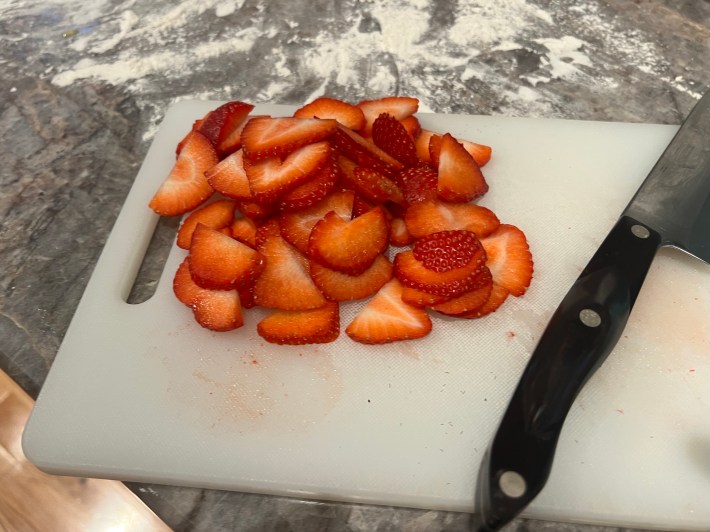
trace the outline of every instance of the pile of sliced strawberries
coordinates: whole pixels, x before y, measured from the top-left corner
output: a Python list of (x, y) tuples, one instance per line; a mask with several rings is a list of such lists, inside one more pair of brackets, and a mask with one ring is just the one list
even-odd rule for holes
[(478, 318), (496, 310), (510, 296), (521, 296), (532, 281), (533, 262), (524, 233), (514, 226), (502, 224), (492, 211), (475, 203), (489, 188), (481, 169), (491, 158), (491, 147), (422, 129), (417, 118), (418, 99), (407, 97), (390, 97), (351, 104), (323, 96), (296, 111), (292, 117), (250, 116), (254, 106), (236, 101), (222, 105), (194, 123), (192, 129), (178, 145), (175, 165), (149, 204), (155, 212), (168, 217), (189, 213), (180, 226), (176, 244), (189, 252), (174, 277), (174, 291), (179, 301), (192, 308), (198, 324), (214, 331), (230, 331), (243, 325), (243, 309), (258, 306), (273, 310), (257, 324), (258, 335), (278, 345), (333, 342), (340, 334), (340, 303), (370, 298), (344, 331), (355, 341), (374, 344), (424, 337), (433, 329), (429, 311), (462, 318)]

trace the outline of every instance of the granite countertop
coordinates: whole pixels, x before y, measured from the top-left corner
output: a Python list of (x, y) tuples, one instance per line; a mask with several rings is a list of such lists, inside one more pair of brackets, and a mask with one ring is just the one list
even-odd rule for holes
[[(0, 1), (0, 133), (3, 139), (0, 160), (0, 366), (35, 398), (43, 383), (105, 241), (167, 107), (181, 99), (243, 100), (255, 103), (299, 104), (324, 94), (355, 102), (384, 95), (397, 94), (419, 97), (424, 111), (668, 124), (678, 124), (710, 85), (710, 3), (691, 0), (429, 0), (405, 1), (205, 0), (198, 2), (81, 0)], [(173, 528), (180, 530), (419, 530), (466, 530), (469, 518), (466, 514), (330, 503), (316, 503), (269, 496), (131, 483), (130, 487)], [(508, 530), (612, 530), (605, 528), (517, 520)], [(164, 241), (172, 239), (174, 226), (161, 229)]]

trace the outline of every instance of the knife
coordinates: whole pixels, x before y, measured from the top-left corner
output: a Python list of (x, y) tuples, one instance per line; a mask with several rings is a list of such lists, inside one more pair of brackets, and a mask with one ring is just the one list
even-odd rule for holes
[(579, 391), (607, 357), (619, 339), (657, 250), (665, 246), (675, 247), (710, 264), (710, 90), (698, 102), (579, 277), (562, 300), (543, 333), (518, 383), (494, 437), (485, 454), (479, 471), (473, 529), (481, 532), (498, 530), (521, 512), (542, 490), (550, 474), (556, 446), (566, 416)]

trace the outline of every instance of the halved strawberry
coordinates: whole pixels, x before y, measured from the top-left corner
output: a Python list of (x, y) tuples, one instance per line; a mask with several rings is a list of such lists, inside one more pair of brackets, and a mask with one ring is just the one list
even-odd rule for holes
[(149, 203), (149, 207), (161, 216), (172, 216), (181, 215), (199, 206), (211, 196), (214, 191), (205, 177), (205, 172), (217, 164), (218, 160), (214, 147), (206, 137), (197, 131), (193, 131), (189, 135), (171, 171)]
[(492, 277), (488, 268), (484, 268), (478, 276), (476, 283), (472, 289), (461, 295), (441, 303), (432, 305), (431, 308), (441, 313), (454, 316), (465, 313), (469, 313), (479, 308), (488, 301), (492, 292), (493, 284)]
[(223, 195), (235, 199), (248, 200), (252, 200), (252, 194), (244, 167), (243, 154), (241, 150), (238, 150), (225, 158), (205, 173), (208, 181), (212, 188)]
[(358, 107), (363, 111), (366, 122), (364, 133), (368, 137), (371, 133), (373, 125), (377, 117), (383, 113), (389, 114), (393, 116), (398, 120), (402, 120), (417, 112), (419, 104), (418, 99), (410, 97), (399, 96), (387, 97), (374, 100), (366, 100), (359, 103)]
[(196, 284), (204, 288), (226, 290), (239, 286), (248, 285), (260, 274), (264, 267), (264, 258), (260, 253), (249, 246), (202, 224), (198, 224), (194, 231), (190, 246), (190, 271)]
[(333, 134), (337, 126), (337, 121), (330, 119), (302, 118), (277, 118), (261, 117), (250, 119), (242, 131), (241, 140), (245, 158), (253, 161), (270, 158), (285, 156), (304, 146), (325, 140)]
[(269, 236), (259, 248), (266, 261), (266, 266), (264, 270), (254, 283), (254, 299), (258, 305), (268, 308), (277, 308), (285, 310), (304, 310), (322, 307), (327, 301), (318, 289), (310, 277), (308, 259), (295, 248), (279, 236)]
[(257, 228), (253, 220), (246, 217), (239, 217), (233, 221), (230, 227), (231, 236), (237, 240), (252, 247), (256, 247), (256, 240), (255, 240)]
[(402, 286), (396, 279), (392, 279), (381, 288), (377, 293), (364, 307), (347, 327), (346, 332), (352, 339), (358, 342), (368, 344), (380, 344), (403, 340), (420, 338), (426, 336), (432, 330), (432, 323), (425, 309), (410, 305), (402, 300)]
[(284, 195), (280, 200), (279, 207), (281, 211), (290, 211), (303, 209), (314, 205), (326, 197), (335, 187), (339, 178), (339, 171), (335, 162), (331, 160), (309, 180), (299, 185)]
[(418, 162), (414, 140), (407, 132), (403, 125), (397, 119), (391, 115), (384, 113), (375, 118), (372, 128), (372, 139), (376, 146), (380, 148), (407, 167), (415, 166)]
[(375, 293), (387, 282), (392, 278), (392, 263), (383, 255), (379, 255), (368, 269), (359, 275), (351, 276), (325, 267), (314, 261), (310, 261), (310, 274), (316, 285), (328, 300), (335, 301), (344, 301), (362, 299)]
[(416, 241), (412, 249), (413, 255), (425, 268), (437, 272), (445, 272), (466, 266), (477, 253), (480, 246), (478, 240), (472, 232), (460, 230), (450, 230), (430, 234)]
[(491, 293), (485, 303), (476, 309), (456, 315), (456, 317), (463, 318), (479, 318), (489, 314), (497, 310), (505, 301), (510, 293), (507, 289), (493, 281)]
[(376, 207), (370, 211), (350, 221), (343, 220), (338, 214), (332, 211), (326, 214), (324, 218), (316, 223), (310, 234), (308, 252), (309, 257), (327, 267), (351, 275), (359, 275), (371, 266), (377, 256), (384, 252), (388, 244), (388, 235), (389, 229), (385, 212), (382, 207)]
[(410, 244), (413, 240), (406, 227), (406, 225), (403, 219), (395, 216), (390, 222), (390, 226), (389, 241), (392, 246), (398, 247), (402, 247)]
[(479, 238), (485, 237), (497, 229), (500, 223), (497, 217), (491, 210), (478, 205), (466, 203), (449, 203), (436, 200), (427, 200), (410, 206), (407, 210), (405, 217), (405, 222), (410, 233), (416, 239), (438, 231), (459, 229), (473, 232)]
[(456, 139), (447, 133), (442, 138), (438, 158), (438, 177), (437, 192), (442, 199), (452, 202), (467, 202), (480, 197), (488, 191), (488, 185), (479, 167), (473, 158)]
[(531, 281), (533, 272), (533, 263), (527, 240), (523, 232), (515, 226), (507, 224), (501, 224), (494, 232), (481, 240), (488, 258), (486, 263), (491, 271), (494, 282), (507, 290), (514, 296), (519, 296), (525, 293)]
[(438, 198), (437, 190), (438, 176), (436, 171), (432, 167), (425, 165), (405, 169), (395, 176), (394, 180), (398, 185), (402, 193), (405, 202), (409, 205), (428, 200), (434, 200)]
[(391, 176), (403, 168), (404, 165), (378, 147), (371, 141), (363, 137), (350, 129), (339, 126), (332, 137), (331, 141), (336, 149), (343, 155), (354, 162), (359, 166), (370, 168), (387, 176)]
[(305, 255), (308, 251), (308, 241), (312, 230), (316, 223), (320, 220), (330, 211), (334, 211), (344, 220), (351, 220), (353, 211), (354, 193), (350, 191), (340, 191), (334, 193), (315, 205), (298, 211), (283, 213), (279, 218), (280, 228), (282, 237)]
[(239, 137), (233, 139), (232, 134), (242, 126), (246, 121), (249, 114), (253, 109), (253, 105), (238, 101), (231, 101), (220, 106), (211, 112), (201, 124), (197, 130), (202, 133), (210, 140), (217, 150), (218, 156), (223, 157), (239, 148)]
[(327, 163), (330, 156), (330, 146), (328, 142), (320, 142), (304, 146), (291, 153), (282, 161), (276, 157), (260, 161), (256, 163), (245, 163), (245, 169), (254, 201), (261, 202), (271, 202), (295, 187), (312, 177)]
[(365, 124), (365, 117), (361, 109), (354, 105), (336, 99), (325, 97), (319, 97), (296, 111), (293, 116), (299, 118), (311, 118), (334, 119), (342, 125), (353, 130), (359, 130), (363, 128)]
[(411, 115), (399, 121), (403, 126), (406, 132), (414, 139), (418, 137), (421, 131), (421, 126), (419, 121), (416, 116)]
[(339, 335), (340, 329), (339, 308), (338, 303), (327, 303), (319, 308), (308, 310), (277, 310), (263, 319), (257, 324), (257, 333), (270, 343), (292, 345), (327, 343), (336, 340)]
[(189, 214), (183, 221), (177, 233), (177, 246), (183, 249), (189, 249), (192, 236), (197, 224), (201, 223), (208, 227), (219, 229), (230, 226), (234, 218), (234, 214), (236, 206), (233, 200), (218, 200), (203, 206)]

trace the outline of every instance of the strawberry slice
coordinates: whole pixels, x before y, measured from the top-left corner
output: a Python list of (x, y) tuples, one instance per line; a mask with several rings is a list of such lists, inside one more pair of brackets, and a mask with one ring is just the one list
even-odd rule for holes
[(442, 138), (438, 158), (438, 178), (437, 191), (439, 196), (446, 201), (464, 203), (480, 197), (488, 191), (488, 186), (480, 169), (473, 158), (456, 139), (447, 133)]
[(237, 240), (252, 247), (256, 247), (256, 235), (257, 227), (252, 219), (245, 217), (239, 217), (233, 221), (230, 227), (231, 236)]
[(304, 146), (322, 141), (330, 137), (336, 130), (337, 122), (332, 119), (300, 118), (281, 118), (259, 117), (250, 119), (242, 131), (241, 140), (245, 158), (254, 161), (270, 158), (285, 156)]
[(403, 286), (402, 295), (402, 300), (407, 303), (419, 307), (430, 306), (445, 302), (451, 298), (441, 295), (432, 294), (411, 287)]
[(407, 229), (406, 225), (403, 219), (399, 217), (394, 217), (390, 222), (390, 228), (389, 241), (392, 246), (398, 247), (402, 247), (410, 244), (413, 240)]
[(381, 344), (403, 340), (421, 338), (429, 334), (432, 328), (432, 323), (425, 309), (406, 304), (402, 299), (402, 286), (396, 279), (392, 279), (381, 288), (377, 293), (364, 307), (347, 327), (345, 332), (355, 341), (367, 344)]
[(352, 220), (344, 220), (336, 213), (332, 211), (326, 214), (324, 218), (316, 223), (310, 234), (308, 252), (309, 257), (327, 267), (351, 275), (359, 275), (372, 265), (377, 256), (384, 252), (388, 244), (389, 229), (385, 212), (382, 207), (378, 207)]
[(326, 299), (316, 286), (310, 276), (308, 259), (295, 248), (279, 236), (268, 236), (259, 248), (266, 260), (266, 267), (254, 284), (254, 297), (256, 304), (268, 308), (276, 308), (284, 310), (304, 310), (322, 307), (326, 303)]
[(425, 268), (437, 272), (445, 272), (464, 267), (476, 256), (480, 248), (478, 240), (472, 232), (459, 230), (453, 231), (444, 231), (433, 233), (422, 238), (415, 243), (412, 250), (414, 256)]
[(262, 247), (268, 237), (281, 236), (279, 220), (278, 215), (261, 222), (256, 231), (255, 239), (256, 248)]
[(388, 114), (384, 113), (375, 118), (372, 128), (372, 139), (376, 146), (377, 146), (407, 167), (415, 166), (418, 162), (418, 159), (414, 141), (405, 128), (396, 118)]
[(421, 131), (421, 126), (419, 121), (416, 116), (411, 115), (399, 121), (410, 136), (413, 140), (417, 138)]
[(205, 172), (217, 164), (218, 160), (214, 147), (206, 137), (199, 132), (195, 131), (190, 133), (171, 171), (149, 203), (149, 207), (161, 216), (172, 216), (181, 215), (199, 206), (211, 196), (214, 191), (205, 177)]
[(490, 161), (492, 154), (492, 149), (490, 146), (479, 144), (465, 140), (459, 140), (465, 149), (473, 158), (480, 168), (482, 167)]
[(370, 168), (357, 166), (353, 169), (352, 176), (343, 171), (343, 181), (344, 185), (352, 187), (355, 192), (359, 193), (365, 201), (369, 201), (377, 204), (389, 201), (396, 203), (403, 203), (404, 199), (402, 193), (394, 182), (382, 174)]
[(336, 149), (343, 155), (360, 166), (372, 169), (384, 175), (390, 177), (403, 168), (403, 164), (388, 154), (369, 140), (349, 129), (339, 125), (331, 140)]
[(481, 240), (487, 256), (487, 265), (491, 271), (494, 282), (504, 288), (516, 297), (525, 293), (531, 281), (533, 272), (533, 263), (527, 240), (524, 233), (517, 227), (507, 224), (501, 224), (496, 231)]
[(392, 263), (383, 255), (379, 255), (374, 261), (372, 265), (359, 275), (351, 276), (325, 267), (314, 261), (310, 262), (310, 274), (316, 285), (328, 300), (335, 301), (345, 301), (362, 299), (375, 293), (387, 282), (392, 278)]
[(177, 246), (183, 249), (189, 249), (193, 233), (196, 227), (200, 223), (214, 229), (221, 229), (230, 225), (234, 219), (234, 214), (236, 206), (233, 200), (219, 200), (203, 206), (193, 212), (184, 219), (177, 233)]
[(196, 284), (204, 288), (226, 290), (236, 287), (248, 285), (256, 279), (264, 268), (264, 258), (259, 252), (247, 245), (203, 224), (198, 224), (194, 231), (190, 246), (190, 271)]
[[(441, 140), (441, 136), (435, 134), (431, 131), (422, 128), (420, 132), (415, 138), (415, 146), (418, 158), (423, 162), (428, 163), (432, 163), (430, 148), (431, 147), (437, 156)], [(474, 159), (481, 168), (490, 161), (492, 153), (491, 146), (484, 145), (461, 139), (456, 139)], [(434, 146), (430, 146), (432, 137), (436, 137), (434, 140)]]
[(261, 220), (267, 218), (276, 212), (278, 207), (276, 203), (262, 203), (250, 200), (236, 200), (237, 208), (244, 216), (256, 220)]
[(342, 125), (353, 130), (359, 130), (363, 128), (365, 124), (365, 117), (361, 109), (354, 105), (336, 99), (325, 97), (319, 97), (295, 112), (293, 116), (299, 118), (310, 118), (333, 119)]
[(336, 340), (339, 335), (340, 330), (339, 307), (337, 303), (327, 303), (321, 307), (309, 310), (278, 310), (267, 316), (257, 324), (257, 333), (270, 343), (292, 345), (297, 345), (323, 343), (328, 343)]
[(298, 210), (312, 206), (324, 199), (335, 187), (340, 176), (338, 168), (334, 161), (331, 160), (312, 178), (284, 195), (281, 199), (279, 205), (280, 210), (284, 212), (289, 211)]
[(417, 112), (419, 104), (418, 99), (410, 97), (398, 96), (386, 97), (374, 100), (366, 100), (359, 103), (358, 106), (363, 112), (365, 117), (366, 123), (364, 130), (365, 136), (370, 136), (373, 125), (378, 116), (384, 113), (391, 115), (398, 120), (403, 120), (409, 116)]
[(311, 232), (316, 223), (320, 220), (330, 211), (334, 211), (344, 220), (351, 220), (353, 211), (354, 195), (352, 191), (341, 191), (332, 194), (314, 206), (294, 212), (283, 213), (279, 218), (281, 236), (304, 254), (308, 254), (308, 243)]
[(405, 215), (405, 222), (412, 237), (416, 239), (438, 231), (459, 229), (473, 232), (479, 238), (489, 235), (500, 225), (498, 218), (491, 210), (478, 205), (466, 203), (449, 203), (436, 200), (428, 200), (410, 205)]
[(422, 163), (430, 164), (432, 163), (430, 151), (430, 143), (431, 139), (434, 134), (431, 130), (422, 129), (419, 133), (415, 138), (415, 147), (418, 157)]
[(214, 190), (225, 196), (236, 199), (249, 200), (252, 198), (252, 194), (244, 167), (243, 154), (240, 149), (225, 158), (205, 173), (209, 183)]
[(220, 106), (211, 112), (207, 116), (197, 129), (206, 136), (215, 147), (220, 158), (225, 156), (239, 148), (240, 144), (240, 136), (238, 133), (246, 122), (249, 114), (253, 109), (253, 105), (238, 101), (231, 101)]
[(198, 130), (205, 119), (209, 116), (210, 112), (208, 112), (202, 119), (198, 119), (194, 121), (191, 129), (180, 142), (176, 145), (176, 157), (179, 156), (182, 149), (189, 138), (191, 132)]
[(179, 301), (192, 308), (195, 319), (201, 326), (214, 331), (223, 332), (236, 329), (244, 325), (242, 307), (239, 295), (236, 290), (210, 290), (202, 288), (195, 283), (191, 276), (189, 257), (186, 257), (177, 270), (173, 282), (173, 289)]
[(493, 287), (493, 282), (492, 277), (488, 268), (484, 268), (478, 276), (475, 286), (472, 289), (457, 297), (441, 303), (431, 305), (431, 308), (443, 314), (456, 316), (462, 314), (471, 312), (483, 306), (489, 299), (491, 295)]
[(424, 165), (405, 169), (398, 174), (394, 179), (402, 192), (405, 203), (409, 205), (428, 200), (435, 200), (438, 196), (437, 190), (438, 178), (437, 172), (429, 166)]
[(507, 289), (498, 284), (493, 281), (490, 295), (484, 304), (477, 308), (471, 311), (458, 314), (455, 317), (468, 319), (475, 318), (479, 318), (489, 314), (497, 310), (505, 301), (510, 293)]
[(266, 159), (258, 162), (245, 164), (245, 169), (254, 201), (258, 202), (271, 203), (280, 196), (312, 177), (327, 163), (330, 156), (330, 146), (328, 142), (319, 142), (304, 146), (291, 153), (282, 161), (277, 158)]

